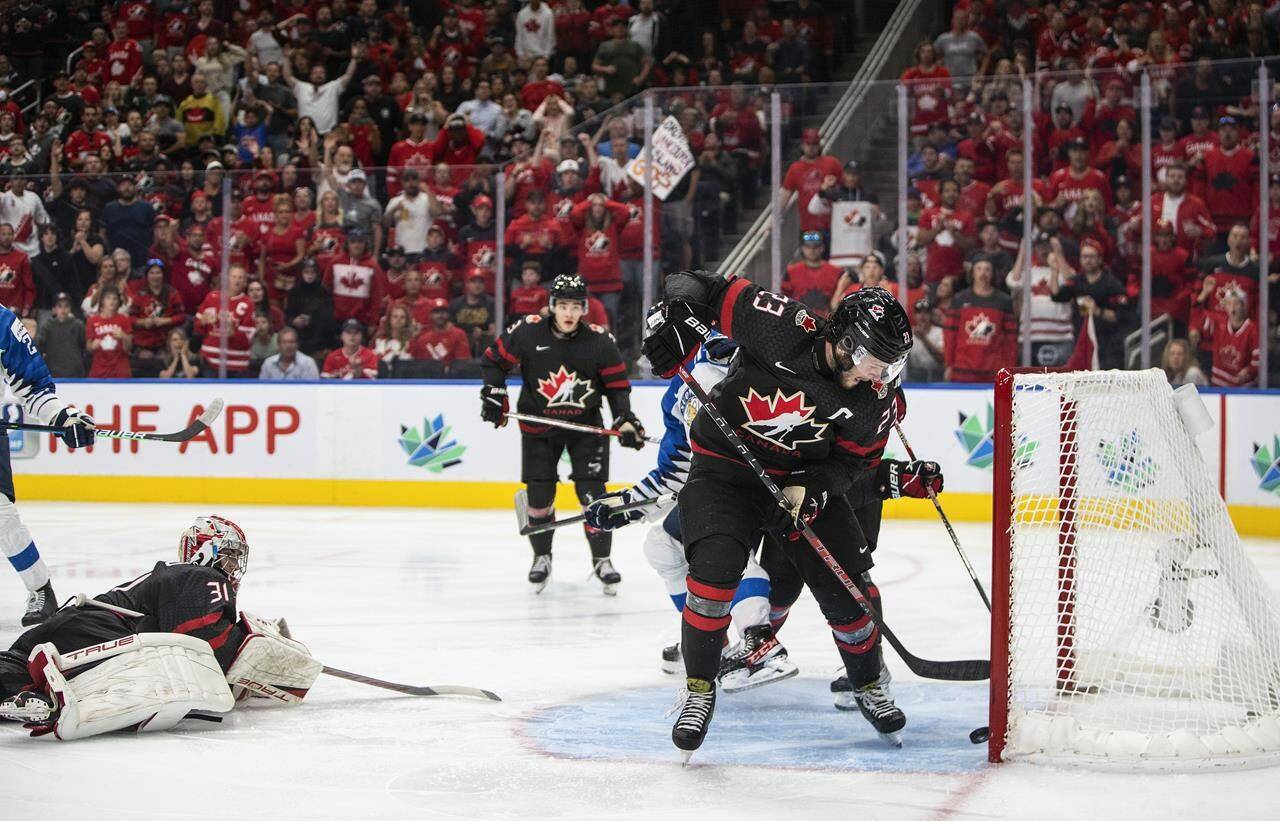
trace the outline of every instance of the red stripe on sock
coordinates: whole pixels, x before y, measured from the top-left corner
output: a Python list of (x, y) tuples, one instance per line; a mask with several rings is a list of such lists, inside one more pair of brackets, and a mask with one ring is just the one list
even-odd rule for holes
[(730, 588), (721, 588), (701, 583), (690, 576), (686, 579), (688, 592), (703, 598), (723, 602), (732, 601), (736, 592), (737, 584)]
[(879, 636), (878, 628), (872, 630), (872, 633), (865, 642), (857, 644), (851, 644), (843, 641), (833, 635), (833, 639), (840, 650), (856, 655), (860, 655), (869, 651), (874, 645)]
[(683, 618), (686, 623), (698, 630), (714, 633), (727, 629), (731, 619), (730, 615), (714, 618), (706, 617), (696, 613), (687, 605), (683, 610)]

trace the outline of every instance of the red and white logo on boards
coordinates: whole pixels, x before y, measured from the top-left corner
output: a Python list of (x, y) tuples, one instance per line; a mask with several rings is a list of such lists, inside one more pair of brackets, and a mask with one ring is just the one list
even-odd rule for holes
[(829, 423), (813, 421), (815, 406), (806, 404), (802, 390), (788, 395), (777, 389), (771, 396), (761, 396), (750, 387), (746, 398), (740, 398), (747, 420), (739, 426), (759, 438), (773, 443), (787, 450), (795, 450), (799, 444), (820, 441)]
[(595, 392), (589, 380), (579, 379), (576, 371), (567, 371), (563, 364), (557, 371), (549, 374), (547, 378), (538, 380), (538, 391), (547, 401), (547, 408), (571, 407), (578, 408), (585, 408), (587, 398)]

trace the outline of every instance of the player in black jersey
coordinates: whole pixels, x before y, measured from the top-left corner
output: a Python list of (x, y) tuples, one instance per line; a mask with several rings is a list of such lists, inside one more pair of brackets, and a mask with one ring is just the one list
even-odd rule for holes
[(791, 506), (781, 511), (753, 471), (743, 463), (704, 410), (698, 414), (691, 429), (692, 469), (679, 500), (690, 572), (682, 633), (687, 682), (672, 738), (686, 754), (701, 746), (714, 709), (718, 656), (728, 622), (727, 610), (745, 563), (762, 530), (767, 531), (812, 592), (828, 622), (851, 681), (858, 686), (876, 678), (866, 650), (876, 645), (879, 629), (807, 544), (793, 538), (803, 522), (810, 525), (850, 576), (858, 580), (872, 565), (871, 552), (845, 493), (877, 471), (896, 412), (896, 385), (914, 339), (904, 309), (886, 290), (865, 288), (846, 297), (828, 321), (816, 318), (801, 305), (737, 277), (685, 271), (666, 278), (666, 301), (651, 314), (644, 350), (656, 372), (667, 377), (694, 354), (708, 324), (740, 343), (740, 357), (711, 395), (714, 404), (781, 487)]
[[(551, 317), (527, 316), (509, 327), (485, 352), (482, 362), (481, 418), (497, 427), (505, 425), (509, 404), (506, 386), (507, 374), (518, 365), (523, 379), (517, 407), (520, 413), (600, 426), (602, 400), (607, 399), (621, 446), (637, 449), (643, 447), (644, 429), (630, 408), (630, 383), (618, 348), (609, 331), (583, 322), (587, 296), (585, 283), (576, 273), (556, 276), (550, 292)], [(553, 521), (558, 462), (564, 450), (569, 452), (576, 493), (584, 507), (605, 492), (609, 464), (608, 437), (522, 422), (522, 480), (527, 486), (530, 525)], [(612, 534), (584, 525), (593, 560), (593, 573), (604, 585), (605, 593), (613, 595), (621, 578), (610, 561)], [(528, 577), (540, 593), (550, 576), (553, 531), (530, 535), (534, 558)]]
[(64, 741), (133, 726), (150, 731), (170, 727), (193, 710), (224, 713), (243, 695), (264, 695), (289, 704), (300, 701), (322, 668), (302, 645), (280, 634), (279, 625), (237, 611), (236, 594), (247, 565), (249, 547), (242, 528), (224, 517), (199, 517), (179, 540), (179, 563), (158, 562), (151, 571), (95, 597), (67, 603), (47, 621), (24, 632), (7, 651), (0, 651), (0, 717), (27, 722), (34, 736), (52, 732)]

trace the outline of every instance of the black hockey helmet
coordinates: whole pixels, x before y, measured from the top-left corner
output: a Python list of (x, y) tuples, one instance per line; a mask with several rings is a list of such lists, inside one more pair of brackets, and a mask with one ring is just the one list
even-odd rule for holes
[(587, 301), (587, 288), (585, 282), (579, 274), (560, 274), (553, 280), (550, 292), (550, 303), (553, 307), (557, 301), (562, 299), (581, 302), (585, 305)]
[(892, 294), (882, 288), (863, 288), (844, 297), (829, 318), (825, 331), (827, 339), (852, 358), (855, 366), (869, 355), (886, 365), (878, 381), (887, 385), (902, 373), (913, 343), (911, 324), (903, 307)]

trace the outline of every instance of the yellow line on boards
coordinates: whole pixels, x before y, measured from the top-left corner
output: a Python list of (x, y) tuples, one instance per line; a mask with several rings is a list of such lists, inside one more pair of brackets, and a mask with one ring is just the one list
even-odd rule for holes
[[(110, 502), (420, 507), (435, 508), (510, 509), (514, 493), (523, 485), (513, 482), (418, 481), (251, 478), (231, 477), (179, 477), (19, 474), (14, 477), (19, 502), (26, 500)], [(1240, 535), (1280, 538), (1280, 508), (1231, 504), (1228, 509)], [(952, 521), (985, 522), (991, 519), (992, 502), (990, 494), (949, 492), (942, 497), (944, 508)], [(935, 519), (937, 514), (928, 500), (905, 499), (886, 502), (883, 517), (890, 519)], [(570, 483), (560, 483), (556, 505), (565, 512), (579, 506)], [(611, 490), (628, 486), (624, 483), (612, 483)]]

